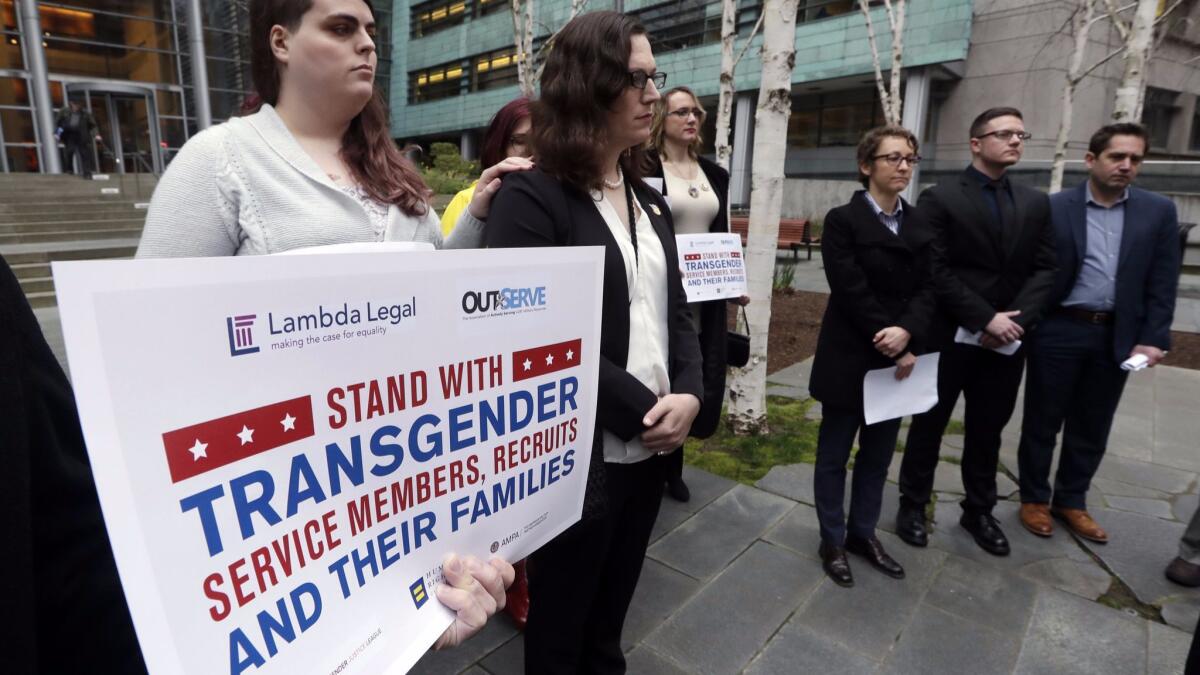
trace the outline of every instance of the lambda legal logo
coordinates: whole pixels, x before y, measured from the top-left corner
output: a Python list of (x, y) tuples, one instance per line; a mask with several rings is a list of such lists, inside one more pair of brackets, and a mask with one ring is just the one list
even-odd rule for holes
[(413, 583), (410, 587), (410, 592), (416, 608), (419, 609), (424, 605), (428, 598), (424, 581), (424, 579), (422, 578)]
[(259, 352), (260, 348), (254, 344), (253, 331), (253, 325), (256, 318), (255, 314), (227, 317), (227, 326), (229, 345), (231, 356), (245, 355)]

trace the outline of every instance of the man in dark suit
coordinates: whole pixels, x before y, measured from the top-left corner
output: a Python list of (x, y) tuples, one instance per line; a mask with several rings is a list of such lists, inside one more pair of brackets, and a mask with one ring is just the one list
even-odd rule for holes
[[(1083, 184), (1051, 196), (1051, 214), (1060, 265), (1051, 296), (1053, 309), (1027, 346), (1029, 366), (1019, 456), (1022, 525), (1037, 536), (1052, 535), (1052, 512), (1080, 537), (1103, 543), (1108, 535), (1085, 511), (1086, 492), (1105, 452), (1109, 431), (1128, 373), (1120, 364), (1130, 358), (1143, 358), (1146, 368), (1159, 363), (1169, 346), (1181, 254), (1175, 205), (1168, 198), (1131, 186), (1147, 150), (1147, 133), (1140, 125), (1125, 123), (1103, 127), (1092, 136), (1085, 159), (1090, 176)], [(1048, 479), (1059, 429), (1064, 429), (1061, 455), (1053, 490)]]
[[(966, 496), (960, 523), (983, 549), (995, 555), (1008, 555), (1009, 543), (991, 512), (996, 502), (996, 474), (1002, 430), (1012, 415), (1023, 370), (1024, 350), (1007, 355), (995, 350), (1018, 341), (1040, 318), (1054, 279), (1056, 262), (1046, 194), (1009, 181), (1005, 171), (1020, 160), (1027, 134), (1021, 113), (1013, 108), (992, 108), (980, 114), (970, 126), (972, 163), (963, 173), (922, 193), (918, 205), (937, 234), (934, 252), (934, 274), (939, 310), (929, 333), (932, 346), (941, 350), (938, 384), (939, 402), (931, 411), (914, 417), (908, 434), (900, 478), (901, 503), (897, 518), (897, 534), (910, 545), (925, 546), (928, 540), (924, 510), (930, 499), (942, 436), (961, 392), (966, 398), (966, 429), (961, 471)], [(980, 345), (958, 344), (954, 338), (959, 327), (980, 336)]]

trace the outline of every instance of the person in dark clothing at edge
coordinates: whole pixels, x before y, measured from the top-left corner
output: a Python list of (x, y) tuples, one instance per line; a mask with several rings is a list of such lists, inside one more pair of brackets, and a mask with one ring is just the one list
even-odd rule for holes
[[(1001, 556), (1009, 554), (1009, 542), (991, 512), (996, 503), (996, 476), (1002, 431), (1014, 409), (1024, 366), (1025, 348), (1007, 356), (995, 349), (1015, 342), (1032, 329), (1045, 310), (1058, 268), (1047, 194), (1009, 180), (1007, 170), (1021, 159), (1024, 143), (1028, 138), (1021, 112), (1014, 108), (992, 108), (981, 113), (970, 126), (971, 165), (960, 174), (922, 193), (917, 205), (937, 234), (934, 249), (934, 276), (939, 309), (929, 330), (930, 349), (940, 349), (937, 404), (931, 411), (912, 417), (900, 473), (900, 506), (896, 521), (898, 537), (913, 546), (928, 545), (925, 509), (930, 500), (943, 433), (961, 392), (966, 400), (965, 446), (960, 467), (965, 495), (960, 523), (986, 552)], [(957, 343), (954, 338), (959, 327), (980, 336), (980, 345)]]
[(90, 141), (94, 139), (98, 141), (102, 140), (96, 121), (90, 112), (83, 109), (79, 100), (72, 100), (58, 114), (55, 125), (56, 129), (55, 137), (64, 144), (64, 169), (74, 172), (74, 158), (78, 157), (80, 174), (86, 179), (90, 179), (92, 174)]

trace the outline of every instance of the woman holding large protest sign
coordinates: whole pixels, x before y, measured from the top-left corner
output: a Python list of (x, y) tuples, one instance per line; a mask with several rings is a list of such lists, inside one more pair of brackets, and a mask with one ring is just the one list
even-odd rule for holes
[(472, 248), (480, 244), (488, 205), (506, 171), (530, 167), (527, 159), (510, 158), (484, 171), (470, 208), (465, 209), (453, 234), (443, 243), (439, 220), (429, 204), (430, 190), (390, 137), (387, 112), (380, 93), (375, 88), (375, 23), (372, 6), (365, 0), (257, 0), (251, 3), (251, 69), (259, 102), (253, 113), (207, 129), (188, 141), (158, 183), (147, 217), (138, 257), (197, 257), (275, 253), (298, 248), (355, 242), (411, 241), (455, 248)]
[(698, 411), (703, 393), (699, 348), (680, 278), (670, 212), (663, 198), (639, 178), (643, 145), (649, 137), (653, 108), (667, 75), (657, 71), (645, 29), (633, 18), (614, 12), (593, 12), (573, 19), (557, 36), (541, 77), (541, 99), (533, 103), (533, 148), (537, 169), (508, 176), (493, 203), (485, 239), (490, 247), (563, 246), (605, 246), (597, 426), (582, 520), (530, 557), (530, 611), (526, 632), (525, 664), (527, 673), (624, 672), (620, 635), (661, 499), (665, 455), (680, 447)]

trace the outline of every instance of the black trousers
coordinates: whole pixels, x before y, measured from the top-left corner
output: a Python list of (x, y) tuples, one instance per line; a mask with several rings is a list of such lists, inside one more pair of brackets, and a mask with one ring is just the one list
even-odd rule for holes
[(624, 619), (637, 584), (651, 532), (661, 503), (664, 465), (657, 455), (647, 460), (628, 465), (605, 463), (608, 510), (604, 516), (575, 524), (530, 557), (529, 572), (530, 608), (525, 633), (525, 671), (528, 675), (625, 673), (625, 661), (620, 642)]
[[(814, 475), (814, 494), (822, 540), (830, 545), (843, 546), (847, 533), (862, 540), (873, 537), (882, 507), (882, 494), (889, 466), (894, 453), (901, 420), (897, 418), (866, 426), (861, 411), (824, 407), (818, 435), (817, 453)], [(845, 478), (852, 445), (857, 434), (859, 441), (859, 450), (855, 458), (851, 489), (851, 504), (848, 524), (844, 512)]]
[[(1028, 345), (1028, 374), (1025, 391), (1024, 412), (1018, 458), (1022, 502), (1050, 503), (1065, 508), (1084, 509), (1090, 483), (1104, 455), (1113, 419), (1128, 375), (1112, 356), (1112, 327), (1093, 324), (1056, 314), (1043, 321)], [(1059, 430), (1063, 430), (1062, 450), (1053, 490), (1048, 480)]]
[(91, 174), (91, 148), (87, 145), (87, 140), (82, 134), (64, 131), (62, 135), (64, 146), (64, 171), (74, 172), (73, 161), (75, 156), (79, 156), (79, 168), (82, 175), (87, 176)]
[(682, 446), (675, 451), (665, 456), (663, 460), (664, 466), (664, 479), (668, 481), (675, 479), (682, 479), (682, 475), (684, 462), (684, 449)]
[(907, 438), (900, 474), (901, 504), (919, 509), (930, 501), (943, 433), (961, 393), (965, 398), (965, 440), (961, 469), (965, 498), (962, 508), (971, 513), (990, 513), (996, 502), (996, 476), (1002, 430), (1011, 418), (1021, 380), (1027, 347), (1023, 345), (1015, 354), (1008, 356), (979, 347), (955, 343), (941, 352), (938, 379), (939, 403), (928, 412), (913, 417)]

